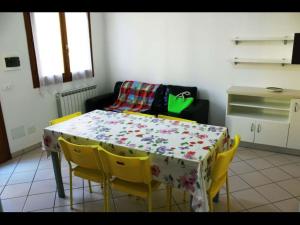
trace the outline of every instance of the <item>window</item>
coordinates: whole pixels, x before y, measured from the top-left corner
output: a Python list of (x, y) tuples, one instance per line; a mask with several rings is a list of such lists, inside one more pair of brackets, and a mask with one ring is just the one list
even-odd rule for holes
[(24, 13), (24, 19), (28, 46), (31, 66), (33, 83), (34, 88), (62, 82), (66, 82), (74, 80), (93, 76), (93, 67), (91, 41), (90, 17), (89, 13), (42, 13)]

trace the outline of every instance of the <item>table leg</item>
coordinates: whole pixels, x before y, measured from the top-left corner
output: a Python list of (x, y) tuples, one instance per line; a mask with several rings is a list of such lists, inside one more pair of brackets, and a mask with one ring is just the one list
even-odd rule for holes
[(0, 212), (4, 212), (3, 211), (1, 200), (0, 201)]
[(60, 161), (58, 156), (58, 152), (51, 152), (51, 155), (53, 166), (55, 177), (58, 192), (58, 196), (61, 198), (65, 198), (65, 194), (64, 189), (62, 178), (61, 172)]

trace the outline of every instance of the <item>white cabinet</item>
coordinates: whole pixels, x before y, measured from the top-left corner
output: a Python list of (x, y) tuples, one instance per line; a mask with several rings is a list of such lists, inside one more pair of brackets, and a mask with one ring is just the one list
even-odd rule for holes
[(254, 136), (255, 126), (255, 122), (251, 119), (239, 117), (229, 116), (227, 117), (226, 118), (226, 125), (229, 131), (230, 136), (233, 137), (234, 137), (235, 134), (239, 134), (241, 137), (242, 141), (250, 142), (254, 142)]
[(300, 149), (300, 99), (292, 99), (291, 104), (290, 123), (288, 139), (287, 146), (289, 148), (296, 149)]
[(270, 92), (264, 88), (246, 87), (232, 87), (227, 91), (228, 95), (228, 99), (226, 111), (226, 125), (229, 131), (230, 136), (237, 134), (241, 135), (241, 141), (259, 144), (275, 146), (300, 150), (300, 90), (296, 90), (284, 89), (284, 91), (279, 93)]
[(226, 125), (229, 131), (230, 136), (232, 137), (236, 134), (240, 135), (242, 141), (260, 144), (270, 145), (282, 147), (286, 147), (288, 132), (289, 125), (286, 123), (275, 122), (259, 120), (255, 120), (248, 118), (239, 117), (231, 116), (226, 116)]
[(268, 121), (257, 121), (256, 123), (255, 138), (254, 143), (261, 144), (276, 146), (282, 147), (286, 147), (288, 132), (289, 124), (285, 123), (272, 122)]

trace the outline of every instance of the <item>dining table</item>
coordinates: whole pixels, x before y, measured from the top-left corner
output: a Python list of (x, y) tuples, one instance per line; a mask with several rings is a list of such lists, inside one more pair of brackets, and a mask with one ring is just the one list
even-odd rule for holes
[(211, 173), (216, 156), (220, 152), (226, 150), (230, 139), (228, 135), (228, 131), (226, 127), (181, 121), (131, 114), (109, 111), (99, 110), (95, 110), (63, 122), (44, 128), (43, 141), (43, 150), (47, 151), (47, 156), (51, 155), (58, 193), (59, 197), (64, 198), (65, 195), (60, 165), (59, 154), (61, 149), (57, 138), (61, 136), (72, 143), (81, 144), (96, 144), (115, 154), (126, 156), (149, 156), (151, 163), (152, 178), (164, 184), (169, 185), (187, 192), (192, 196), (191, 206), (193, 211), (198, 212), (205, 212), (209, 211), (207, 191), (211, 183)]

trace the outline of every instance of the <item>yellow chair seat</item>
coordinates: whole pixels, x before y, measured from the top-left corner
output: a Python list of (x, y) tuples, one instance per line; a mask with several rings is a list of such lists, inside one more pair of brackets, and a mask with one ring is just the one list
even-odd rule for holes
[[(111, 187), (121, 192), (123, 192), (136, 196), (147, 199), (149, 195), (149, 188), (147, 184), (141, 183), (137, 183), (129, 182), (116, 178), (111, 181)], [(157, 181), (153, 180), (152, 179), (151, 185), (152, 191), (158, 189), (161, 183)]]
[(75, 171), (74, 172), (74, 176), (77, 176), (82, 178), (85, 179), (99, 183), (102, 183), (104, 180), (104, 178), (100, 172), (99, 174), (99, 170), (89, 169), (78, 166), (77, 166), (71, 170)]
[(175, 117), (168, 116), (164, 115), (160, 115), (159, 113), (158, 118), (159, 118), (171, 120), (173, 120), (185, 122), (197, 123), (198, 122), (194, 121), (186, 119)]
[(54, 125), (68, 120), (79, 116), (83, 113), (80, 112), (75, 112), (75, 113), (64, 116), (50, 121), (49, 123), (50, 125)]
[(130, 114), (137, 115), (147, 117), (155, 118), (155, 116), (153, 115), (142, 113), (138, 112), (130, 111), (125, 110), (125, 111), (122, 112), (126, 114)]

